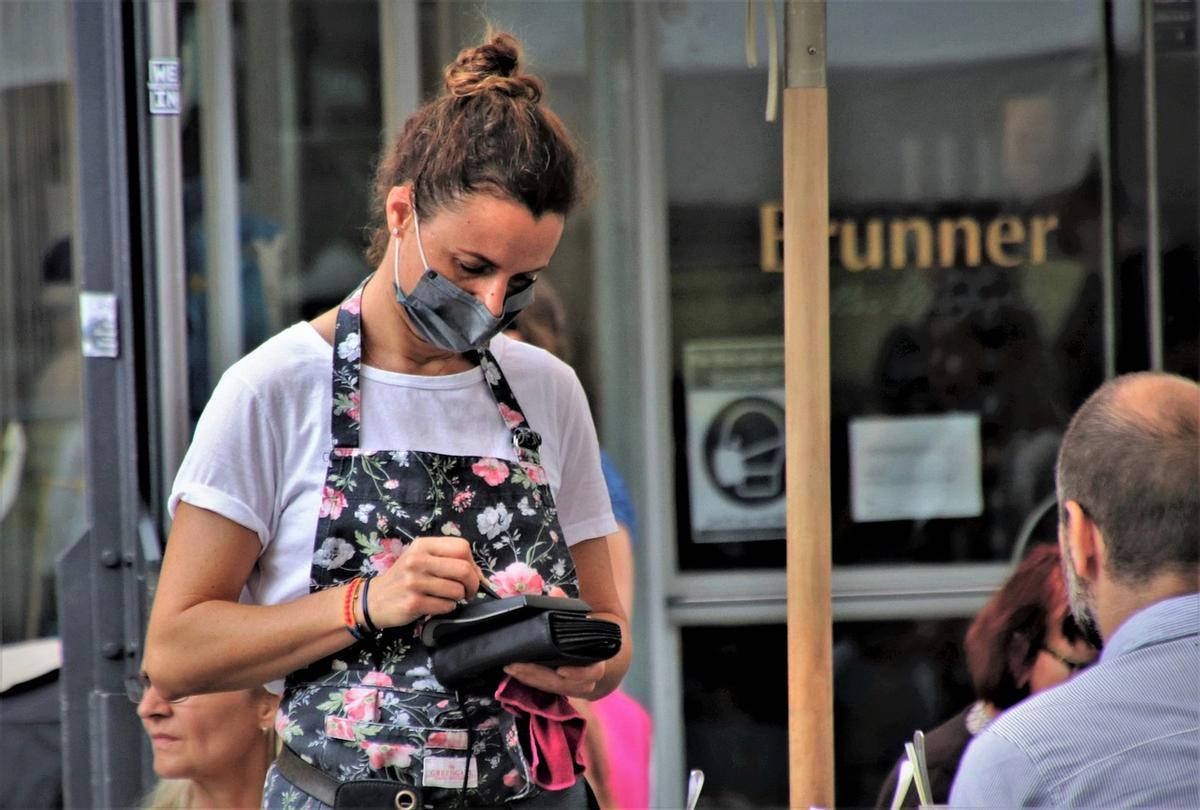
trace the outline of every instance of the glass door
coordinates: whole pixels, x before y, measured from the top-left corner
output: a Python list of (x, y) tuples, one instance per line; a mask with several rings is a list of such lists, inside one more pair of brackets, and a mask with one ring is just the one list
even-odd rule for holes
[[(1107, 41), (1104, 5), (1084, 0), (1053, 4), (896, 2), (828, 5), (829, 96), (835, 761), (838, 805), (869, 806), (913, 729), (933, 727), (973, 699), (960, 647), (966, 623), (1029, 543), (1053, 540), (1053, 465), (1059, 436), (1071, 411), (1104, 377), (1113, 342), (1110, 287)], [(688, 765), (705, 768), (711, 806), (787, 804), (784, 541), (781, 249), (781, 145), (778, 125), (766, 122), (768, 70), (746, 68), (743, 4), (663, 4), (657, 16), (668, 221), (677, 572), (665, 594), (682, 652), (683, 737)]]
[[(333, 306), (367, 273), (362, 238), (374, 160), (384, 131), (380, 45), (381, 7), (375, 0), (347, 2), (227, 2), (227, 14), (217, 14), (219, 3), (184, 3), (179, 6), (180, 56), (184, 83), (184, 107), (181, 117), (190, 413), (193, 425), (224, 368), (275, 332)], [(241, 336), (235, 344), (224, 348), (217, 338), (228, 333)], [(222, 92), (220, 65), (226, 66), (232, 86)]]
[(3, 644), (56, 635), (54, 559), (87, 528), (85, 503), (82, 370), (74, 246), (72, 83), (67, 55), (70, 29), (66, 3), (7, 2), (0, 10), (0, 177), (6, 196), (0, 226), (3, 271), (0, 275), (0, 611)]

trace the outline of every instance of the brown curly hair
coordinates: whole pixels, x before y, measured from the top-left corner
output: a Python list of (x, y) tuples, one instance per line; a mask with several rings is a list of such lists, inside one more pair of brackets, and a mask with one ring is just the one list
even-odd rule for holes
[(470, 194), (485, 191), (523, 204), (537, 218), (548, 212), (566, 216), (581, 199), (583, 181), (582, 161), (572, 136), (555, 113), (540, 103), (544, 87), (537, 77), (521, 72), (521, 44), (512, 34), (492, 32), (483, 44), (463, 50), (444, 72), (445, 93), (426, 104), (408, 119), (395, 143), (384, 151), (378, 164), (372, 195), (373, 235), (365, 256), (373, 267), (383, 260), (388, 240), (385, 213), (386, 200), (391, 188), (411, 182), (418, 214), (424, 218)]

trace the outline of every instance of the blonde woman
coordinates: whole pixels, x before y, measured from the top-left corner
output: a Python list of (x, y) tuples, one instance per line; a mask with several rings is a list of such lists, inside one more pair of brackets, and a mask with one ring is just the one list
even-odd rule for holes
[(137, 711), (153, 747), (155, 772), (161, 780), (142, 806), (148, 810), (167, 810), (171, 808), (256, 808), (260, 806), (266, 773), (276, 754), (276, 737), (272, 722), (280, 698), (261, 687), (238, 691), (196, 695), (173, 701), (166, 700), (144, 675), (127, 682), (127, 694), (138, 706)]

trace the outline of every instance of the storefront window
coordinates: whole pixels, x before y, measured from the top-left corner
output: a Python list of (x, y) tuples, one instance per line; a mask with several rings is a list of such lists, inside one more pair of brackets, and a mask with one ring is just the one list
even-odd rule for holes
[(1102, 141), (1106, 117), (1102, 5), (1090, 1), (1049, 4), (977, 3), (958, 5), (895, 3), (869, 11), (859, 3), (830, 6), (830, 254), (834, 563), (1006, 560), (1031, 533), (1052, 533), (1053, 466), (1059, 437), (1072, 410), (1103, 380), (1105, 353)]
[(68, 9), (67, 3), (19, 2), (0, 4), (0, 187), (6, 204), (0, 208), (0, 612), (3, 643), (56, 634), (54, 566), (56, 555), (85, 532), (88, 525), (84, 495), (81, 361), (76, 274), (73, 268), (71, 238), (73, 227), (69, 64)]
[[(830, 283), (834, 564), (1001, 561), (1033, 535), (1051, 532), (1052, 467), (1059, 437), (1070, 413), (1103, 378), (1105, 366), (1105, 187), (1102, 147), (1107, 115), (1102, 4), (1082, 0), (1052, 4), (986, 2), (949, 6), (937, 3), (833, 4), (829, 7)], [(781, 229), (779, 124), (765, 122), (767, 70), (745, 67), (743, 10), (734, 4), (663, 5), (660, 16), (670, 227), (673, 350), (676, 374), (677, 517), (681, 568), (716, 569), (783, 566), (782, 362)]]
[[(369, 191), (382, 129), (379, 45), (379, 4), (373, 0), (274, 2), (236, 2), (232, 5), (236, 101), (237, 172), (242, 350), (246, 351), (293, 322), (312, 317), (337, 303), (368, 271), (362, 254)], [(204, 4), (183, 4), (179, 25), (186, 111), (182, 115), (188, 286), (189, 383), (192, 417), (197, 418), (220, 374), (209, 370), (209, 330), (222, 327), (209, 316), (204, 214), (212, 195), (204, 186), (202, 117), (211, 109), (202, 82), (200, 18)]]
[[(678, 554), (682, 569), (783, 566), (785, 525), (783, 403), (783, 342), (782, 275), (761, 262), (760, 213), (764, 202), (779, 200), (782, 190), (782, 142), (779, 124), (765, 121), (768, 80), (766, 64), (748, 70), (745, 49), (745, 7), (737, 3), (660, 4), (659, 23), (669, 237), (672, 353), (674, 371)], [(768, 53), (760, 32), (759, 53)]]
[[(834, 624), (834, 743), (837, 807), (873, 807), (881, 786), (915, 729), (928, 729), (955, 715), (974, 699), (960, 648), (967, 620), (842, 622)], [(733, 628), (721, 626), (686, 627), (682, 631), (686, 765), (704, 770), (707, 777), (700, 807), (784, 807), (788, 805), (788, 760), (786, 627), (782, 625), (752, 625)]]

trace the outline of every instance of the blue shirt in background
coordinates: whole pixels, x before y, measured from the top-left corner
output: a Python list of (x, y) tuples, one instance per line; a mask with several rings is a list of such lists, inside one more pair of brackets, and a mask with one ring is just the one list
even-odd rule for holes
[(629, 531), (631, 542), (636, 540), (637, 534), (637, 528), (635, 508), (627, 486), (611, 459), (605, 452), (601, 450), (601, 462), (603, 475), (609, 492), (613, 513), (617, 522), (624, 525)]
[(1066, 682), (1029, 698), (998, 717), (968, 746), (951, 791), (951, 807), (1119, 807), (1200, 808), (1200, 593), (1160, 601), (1128, 618), (1106, 644), (1098, 663)]

